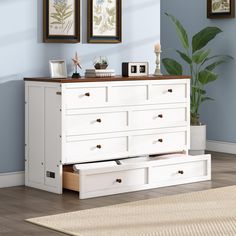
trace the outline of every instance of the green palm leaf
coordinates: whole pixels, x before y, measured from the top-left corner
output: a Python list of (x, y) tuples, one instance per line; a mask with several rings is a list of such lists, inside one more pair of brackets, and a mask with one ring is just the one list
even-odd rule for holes
[(172, 21), (175, 25), (177, 33), (184, 48), (187, 49), (189, 48), (189, 43), (188, 36), (186, 32), (186, 31), (182, 25), (173, 15), (166, 13), (165, 13)]

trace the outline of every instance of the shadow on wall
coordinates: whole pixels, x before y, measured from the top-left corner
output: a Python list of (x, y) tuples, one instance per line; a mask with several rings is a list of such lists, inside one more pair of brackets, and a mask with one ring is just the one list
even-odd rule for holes
[(14, 75), (8, 77), (0, 78), (0, 141), (0, 173), (12, 172), (23, 171), (24, 169), (24, 111), (24, 99), (22, 99), (24, 96), (24, 82), (21, 80), (16, 80), (18, 76)]

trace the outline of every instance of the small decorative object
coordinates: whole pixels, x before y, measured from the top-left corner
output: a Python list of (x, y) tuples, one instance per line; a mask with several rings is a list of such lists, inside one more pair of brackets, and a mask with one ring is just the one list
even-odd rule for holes
[(80, 0), (44, 0), (44, 28), (44, 42), (49, 43), (78, 43), (80, 40)]
[(234, 18), (235, 16), (235, 0), (207, 0), (207, 17), (210, 18), (214, 19), (215, 18)]
[(75, 71), (72, 76), (72, 78), (81, 78), (80, 74), (78, 72), (78, 66), (81, 70), (82, 68), (80, 64), (80, 60), (76, 51), (75, 56), (76, 57), (72, 58), (72, 60), (74, 65)]
[(115, 75), (115, 70), (113, 69), (103, 69), (105, 70), (101, 69), (87, 69), (85, 73), (85, 77), (96, 78), (94, 77), (99, 78), (110, 77), (114, 77)]
[(64, 60), (50, 60), (49, 62), (50, 66), (50, 70), (51, 78), (67, 78), (67, 74), (66, 61)]
[(122, 31), (122, 17), (121, 8), (122, 0), (88, 0), (88, 43), (120, 43), (122, 39), (121, 33)]
[(99, 70), (100, 69), (105, 70), (108, 66), (108, 59), (105, 57), (99, 56), (101, 57), (96, 57), (93, 62), (95, 69)]
[(123, 63), (122, 64), (122, 76), (127, 77), (131, 77), (147, 76), (149, 72), (148, 66), (148, 62), (125, 62)]
[(155, 45), (154, 50), (154, 51), (156, 55), (156, 67), (154, 75), (156, 76), (160, 76), (162, 75), (161, 70), (161, 44), (159, 42)]

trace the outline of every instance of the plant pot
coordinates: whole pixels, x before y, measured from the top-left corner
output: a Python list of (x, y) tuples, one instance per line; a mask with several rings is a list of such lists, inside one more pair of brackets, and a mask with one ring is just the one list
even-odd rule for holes
[(205, 153), (206, 145), (206, 125), (201, 125), (197, 126), (191, 126), (190, 129), (190, 147), (189, 154), (192, 155), (201, 155)]

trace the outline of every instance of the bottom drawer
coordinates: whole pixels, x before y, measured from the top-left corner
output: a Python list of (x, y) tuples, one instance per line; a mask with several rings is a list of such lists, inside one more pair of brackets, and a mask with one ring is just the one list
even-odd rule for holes
[(147, 184), (148, 175), (148, 169), (146, 168), (141, 168), (139, 169), (131, 169), (127, 170), (119, 171), (114, 170), (113, 172), (100, 173), (96, 173), (88, 175), (84, 179), (80, 179), (83, 181), (83, 185), (81, 189), (81, 191), (89, 192), (100, 191), (112, 190), (116, 191), (119, 189), (130, 187), (142, 186), (146, 184)]
[(197, 161), (193, 160), (192, 161), (184, 163), (177, 163), (166, 165), (160, 166), (156, 166), (154, 165), (150, 170), (150, 178), (152, 183), (163, 183), (168, 181), (169, 183), (177, 181), (181, 181), (190, 180), (195, 178), (198, 177), (198, 178), (206, 176), (208, 171), (208, 164), (207, 160), (201, 160)]
[(80, 198), (82, 199), (108, 195), (132, 191), (135, 191), (160, 187), (175, 185), (194, 182), (209, 180), (211, 179), (211, 155), (192, 156), (194, 157), (188, 156), (181, 154), (176, 155), (171, 155), (162, 157), (152, 158), (146, 157), (129, 159), (120, 161), (120, 165), (115, 165), (104, 167), (99, 164), (99, 168), (95, 165), (86, 164), (79, 170), (79, 174), (73, 172), (73, 168), (64, 167), (63, 178), (63, 187), (72, 190), (80, 192)]

